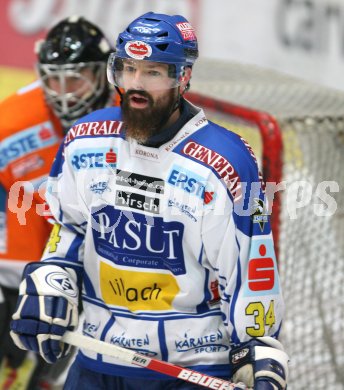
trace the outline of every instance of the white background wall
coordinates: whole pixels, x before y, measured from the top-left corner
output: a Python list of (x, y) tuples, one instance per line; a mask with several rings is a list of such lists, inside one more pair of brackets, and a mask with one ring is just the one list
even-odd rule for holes
[(1, 0), (6, 2), (6, 8), (0, 12), (6, 12), (15, 31), (30, 35), (49, 27), (63, 17), (73, 14), (81, 14), (99, 24), (112, 40), (135, 17), (151, 9), (156, 12), (179, 13), (187, 17), (195, 27), (200, 41), (200, 52), (203, 57), (252, 63), (279, 70), (317, 83), (344, 90), (344, 0)]
[(211, 1), (203, 0), (204, 7), (202, 17), (202, 26), (200, 39), (203, 44), (202, 48), (206, 56), (215, 58), (232, 59), (256, 64), (269, 67), (319, 83), (336, 88), (344, 89), (344, 0), (216, 0), (212, 2), (218, 6), (212, 8)]

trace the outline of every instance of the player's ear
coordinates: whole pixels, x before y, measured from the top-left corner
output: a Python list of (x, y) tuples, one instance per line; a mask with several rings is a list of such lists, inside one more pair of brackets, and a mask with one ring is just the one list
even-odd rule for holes
[(191, 79), (192, 69), (191, 67), (185, 67), (183, 74), (180, 79), (180, 93), (183, 94), (188, 89), (190, 80)]

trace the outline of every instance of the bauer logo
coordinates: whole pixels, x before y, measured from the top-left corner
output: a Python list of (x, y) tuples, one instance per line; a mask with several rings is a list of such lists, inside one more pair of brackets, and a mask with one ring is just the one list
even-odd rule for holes
[(149, 364), (151, 360), (149, 358), (145, 358), (140, 356), (137, 356), (135, 355), (132, 360), (132, 362), (133, 364), (145, 367)]
[(126, 43), (125, 48), (127, 55), (135, 59), (141, 60), (145, 58), (146, 57), (150, 57), (152, 53), (152, 49), (150, 45), (144, 42), (140, 41), (130, 41)]
[(79, 150), (71, 156), (71, 162), (73, 169), (77, 171), (82, 169), (109, 168), (115, 168), (117, 159), (117, 149), (109, 148), (86, 148)]
[(74, 285), (70, 278), (66, 273), (58, 272), (51, 272), (53, 273), (49, 273), (46, 277), (46, 281), (48, 285), (54, 289), (59, 291), (71, 297), (75, 298), (77, 297), (77, 293), (74, 287)]
[(227, 381), (217, 378), (212, 377), (201, 373), (195, 372), (191, 370), (187, 369), (182, 369), (178, 375), (178, 378), (181, 378), (182, 380), (197, 384), (201, 386), (206, 387), (211, 389), (226, 390), (230, 390), (230, 386)]

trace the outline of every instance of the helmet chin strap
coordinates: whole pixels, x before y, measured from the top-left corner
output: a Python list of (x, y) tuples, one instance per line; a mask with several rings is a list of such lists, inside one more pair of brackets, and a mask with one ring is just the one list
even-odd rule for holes
[(174, 104), (171, 109), (169, 117), (170, 118), (175, 111), (180, 108), (181, 103), (181, 99), (182, 99), (184, 94), (186, 93), (189, 88), (189, 82), (184, 88), (182, 92), (180, 92), (180, 86), (177, 87), (177, 96)]
[(174, 113), (176, 111), (180, 108), (181, 104), (181, 100), (184, 94), (187, 90), (189, 88), (184, 88), (183, 92), (181, 94), (180, 90), (180, 86), (176, 87), (177, 91), (177, 95), (173, 105), (172, 105), (168, 116), (164, 124), (162, 125), (166, 125), (166, 124)]
[(120, 89), (116, 84), (115, 87), (115, 88), (117, 92), (120, 97), (120, 104), (122, 104), (123, 96), (123, 94)]
[(178, 109), (179, 109), (181, 101), (182, 94), (180, 92), (179, 87), (177, 87), (177, 96), (175, 101), (171, 108), (171, 109), (169, 117), (170, 118), (174, 112)]
[[(190, 85), (189, 80), (184, 88), (183, 89), (181, 93), (180, 89), (180, 85), (176, 87), (177, 91), (177, 96), (175, 101), (171, 108), (168, 118), (167, 122), (174, 113), (175, 111), (179, 109), (181, 104), (181, 100), (185, 92), (189, 89)], [(185, 75), (185, 66), (184, 66), (181, 68), (182, 72), (182, 77), (186, 76)]]

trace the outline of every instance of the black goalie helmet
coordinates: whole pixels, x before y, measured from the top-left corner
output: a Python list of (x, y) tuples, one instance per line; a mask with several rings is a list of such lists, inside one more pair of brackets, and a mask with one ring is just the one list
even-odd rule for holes
[(108, 57), (112, 49), (107, 39), (99, 28), (84, 18), (75, 16), (62, 20), (50, 30), (44, 40), (37, 42), (36, 49), (38, 60), (38, 70), (47, 102), (55, 113), (59, 117), (64, 128), (69, 128), (74, 121), (86, 114), (105, 105), (109, 97), (109, 87), (106, 77), (106, 66)]

